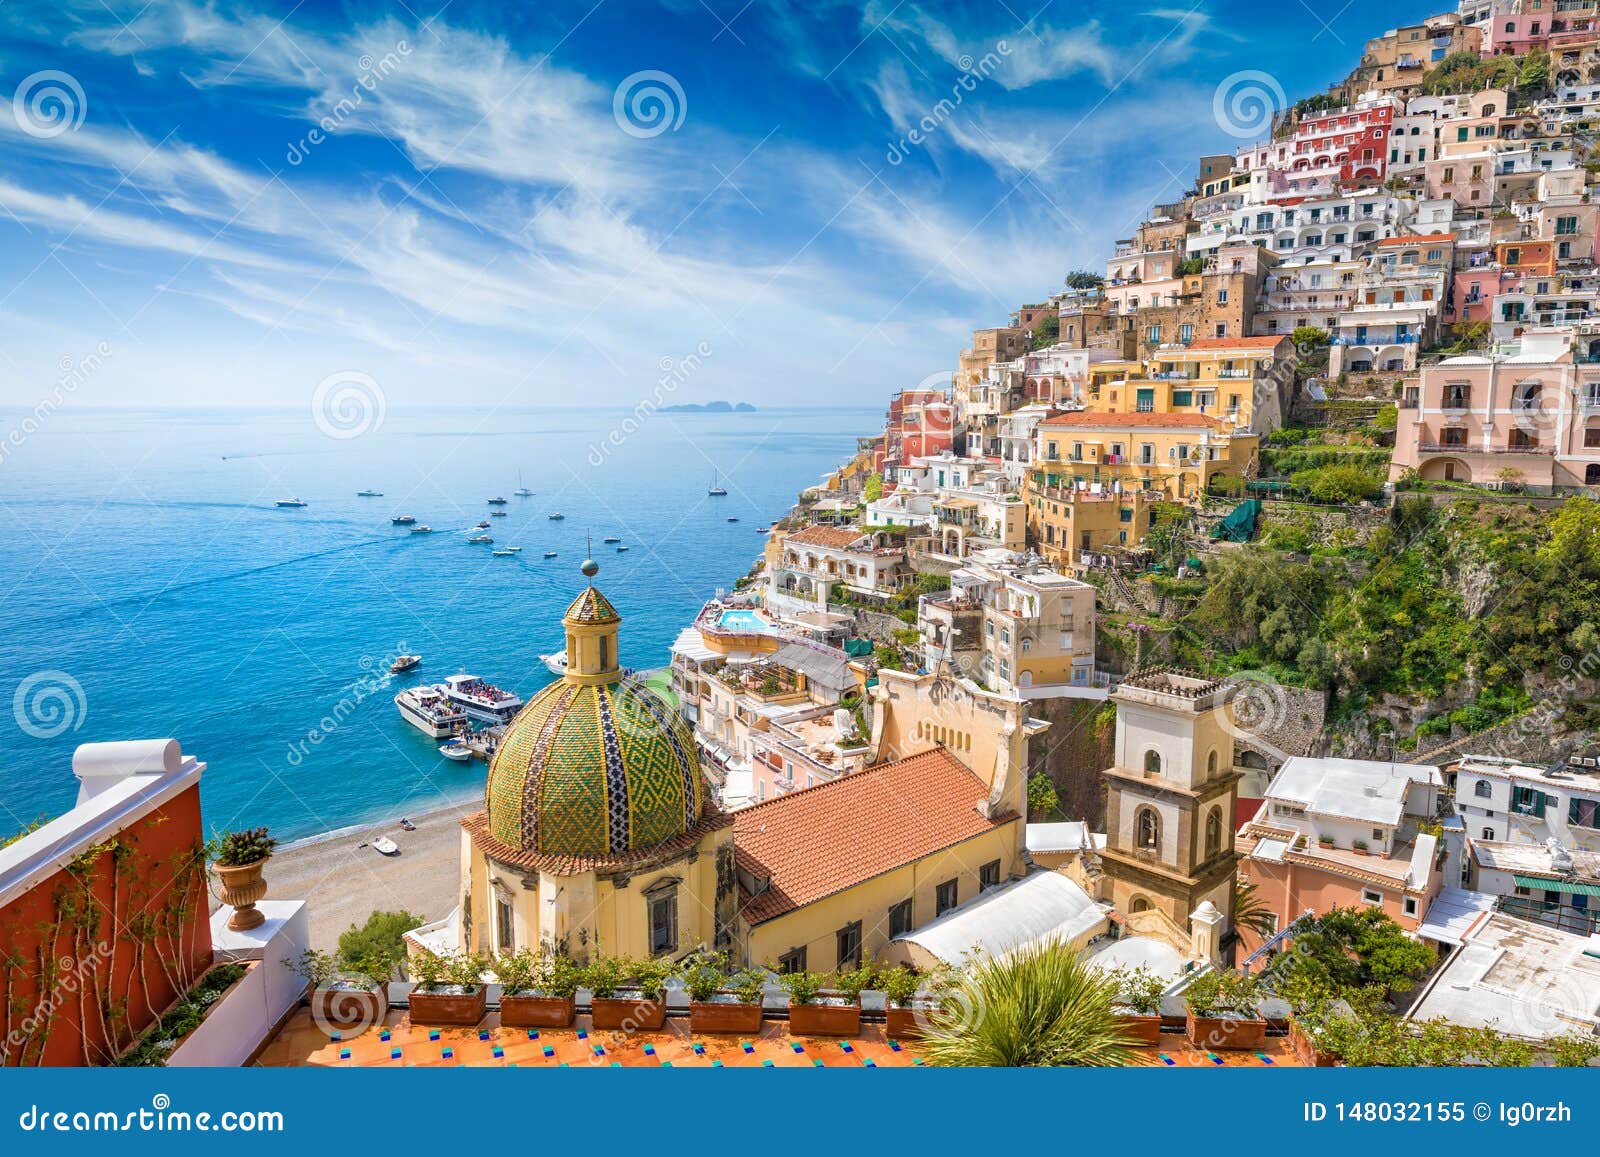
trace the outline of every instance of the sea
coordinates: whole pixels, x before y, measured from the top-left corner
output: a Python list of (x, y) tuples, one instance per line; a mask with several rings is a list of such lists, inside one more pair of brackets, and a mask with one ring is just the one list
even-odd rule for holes
[[(0, 764), (0, 838), (72, 807), (78, 789), (69, 764), (82, 742), (171, 737), (207, 765), (201, 792), (208, 831), (263, 825), (288, 842), (480, 795), (487, 767), (443, 759), (434, 741), (400, 719), (392, 698), (401, 687), (466, 671), (529, 697), (554, 678), (538, 656), (562, 648), (561, 612), (586, 583), (579, 566), (589, 554), (601, 565), (596, 582), (622, 613), (621, 661), (639, 671), (667, 665), (669, 646), (706, 600), (750, 569), (765, 542), (758, 529), (787, 514), (799, 492), (853, 453), (858, 436), (881, 420), (881, 409), (800, 409), (636, 415), (632, 409), (394, 409), (345, 426), (302, 410), (103, 410), (66, 406), (37, 420), (0, 410), (0, 435), (10, 432), (0, 460), (0, 728), (8, 737)], [(485, 518), (496, 546), (521, 545), (520, 555), (500, 558), (465, 538)], [(391, 677), (387, 665), (404, 651), (424, 656), (417, 672)], [(416, 536), (389, 520), (410, 513), (436, 533)], [(502, 496), (509, 517), (491, 519), (487, 499)], [(303, 499), (304, 508), (276, 508), (282, 498)], [(708, 495), (715, 479), (729, 494)]]

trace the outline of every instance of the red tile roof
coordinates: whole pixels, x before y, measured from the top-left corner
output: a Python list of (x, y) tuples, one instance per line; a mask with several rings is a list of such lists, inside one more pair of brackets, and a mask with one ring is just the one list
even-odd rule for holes
[(819, 524), (810, 526), (789, 535), (786, 542), (840, 549), (846, 548), (864, 536), (860, 529), (850, 527), (839, 527)]
[(747, 901), (742, 912), (750, 924), (758, 924), (1008, 824), (1022, 822), (1014, 813), (990, 820), (976, 808), (990, 793), (984, 783), (945, 749), (933, 749), (734, 812), (734, 841), (740, 869), (760, 879), (770, 879), (770, 886)]
[[(1281, 342), (1289, 340), (1288, 335), (1265, 335), (1267, 336), (1201, 338), (1191, 342), (1187, 348), (1191, 350), (1214, 350), (1248, 348), (1274, 348)], [(1162, 354), (1158, 352), (1155, 356), (1155, 360), (1160, 360)]]
[(1068, 428), (1122, 429), (1139, 427), (1156, 428), (1191, 428), (1220, 429), (1224, 424), (1208, 415), (1194, 413), (1175, 413), (1165, 414), (1153, 413), (1105, 414), (1085, 412), (1075, 412), (1044, 420), (1038, 424), (1042, 427)]

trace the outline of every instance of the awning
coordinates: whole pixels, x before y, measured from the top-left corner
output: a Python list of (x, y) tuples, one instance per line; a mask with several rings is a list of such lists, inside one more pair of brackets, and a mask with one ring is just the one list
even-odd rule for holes
[(1521, 887), (1574, 895), (1600, 896), (1600, 884), (1584, 883), (1513, 874), (1515, 885)]

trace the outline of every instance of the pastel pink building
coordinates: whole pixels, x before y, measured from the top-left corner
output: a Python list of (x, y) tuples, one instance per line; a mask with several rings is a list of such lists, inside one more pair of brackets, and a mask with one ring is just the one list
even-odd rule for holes
[(1419, 387), (1402, 401), (1390, 478), (1395, 481), (1414, 468), (1422, 479), (1501, 487), (1516, 485), (1539, 491), (1600, 490), (1600, 325), (1592, 334), (1568, 328), (1525, 331), (1519, 343), (1494, 356), (1474, 355), (1450, 358), (1422, 369)]
[(1448, 321), (1452, 323), (1491, 320), (1490, 313), (1494, 298), (1502, 289), (1505, 278), (1502, 270), (1493, 264), (1482, 267), (1456, 271), (1454, 278)]

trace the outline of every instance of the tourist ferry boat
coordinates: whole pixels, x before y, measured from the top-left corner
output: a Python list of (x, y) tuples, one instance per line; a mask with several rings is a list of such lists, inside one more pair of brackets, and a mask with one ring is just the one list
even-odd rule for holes
[(415, 517), (408, 514), (404, 514), (391, 517), (391, 524), (398, 526), (409, 526), (414, 525), (417, 521)]
[(402, 654), (396, 658), (389, 669), (392, 674), (399, 674), (409, 671), (419, 666), (422, 661), (422, 656), (414, 654)]
[(518, 695), (497, 687), (475, 676), (463, 673), (447, 677), (444, 687), (446, 696), (472, 719), (494, 725), (508, 723), (524, 705)]
[(449, 698), (442, 687), (425, 685), (406, 689), (395, 695), (394, 701), (403, 718), (431, 737), (441, 739), (453, 736), (462, 728), (470, 725), (468, 716), (464, 709)]
[(296, 497), (292, 498), (275, 500), (275, 506), (281, 508), (303, 508), (308, 506), (308, 503)]
[(541, 660), (552, 673), (558, 676), (565, 676), (568, 670), (568, 657), (565, 651), (538, 656)]
[(357, 492), (357, 497), (379, 497), (383, 496), (382, 492), (371, 489), (364, 489)]

